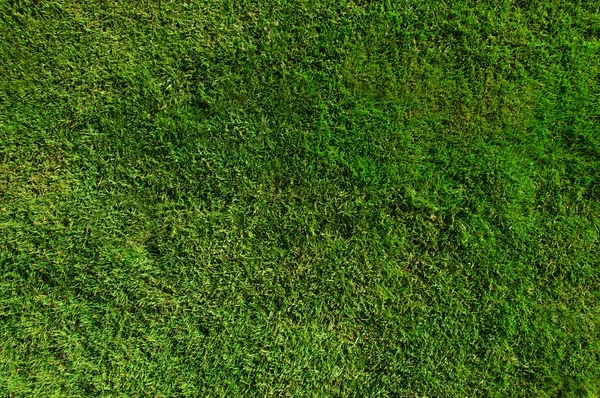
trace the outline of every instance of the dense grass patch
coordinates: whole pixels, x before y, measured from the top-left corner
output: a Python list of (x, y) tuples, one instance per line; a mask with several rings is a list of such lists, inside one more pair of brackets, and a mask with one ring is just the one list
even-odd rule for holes
[(600, 392), (600, 9), (597, 1), (289, 1), (285, 0), (147, 1), (1, 0), (0, 13), (0, 391), (3, 396), (549, 396), (596, 397)]

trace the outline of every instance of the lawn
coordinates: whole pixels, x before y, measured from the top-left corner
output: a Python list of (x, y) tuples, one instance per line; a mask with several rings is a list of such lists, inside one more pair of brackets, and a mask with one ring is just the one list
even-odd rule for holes
[(67, 0), (0, 0), (0, 395), (4, 397), (99, 396), (206, 397), (599, 397), (600, 385), (600, 4), (596, 1), (536, 0), (466, 1), (268, 0), (161, 1)]

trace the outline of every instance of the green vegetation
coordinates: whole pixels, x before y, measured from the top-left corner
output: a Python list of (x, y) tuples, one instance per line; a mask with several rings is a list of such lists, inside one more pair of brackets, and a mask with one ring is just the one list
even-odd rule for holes
[(600, 4), (596, 1), (537, 0), (523, 1), (338, 1), (244, 0), (188, 1), (0, 0), (0, 396), (259, 396), (420, 397), (425, 396), (596, 397), (600, 392)]

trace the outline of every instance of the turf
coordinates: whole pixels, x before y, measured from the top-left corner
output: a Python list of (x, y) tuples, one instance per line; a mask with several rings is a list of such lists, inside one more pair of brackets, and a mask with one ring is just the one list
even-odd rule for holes
[(536, 0), (470, 1), (249, 0), (182, 1), (0, 0), (0, 392), (2, 396), (231, 396), (450, 397), (475, 396), (598, 397), (600, 392), (600, 7), (597, 1)]

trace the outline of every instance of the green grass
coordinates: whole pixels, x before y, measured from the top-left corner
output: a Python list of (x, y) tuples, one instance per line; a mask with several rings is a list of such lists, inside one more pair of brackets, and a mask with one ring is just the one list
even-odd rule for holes
[(598, 397), (600, 391), (600, 10), (598, 1), (389, 1), (243, 0), (190, 1), (0, 0), (0, 396), (145, 396), (534, 397)]

